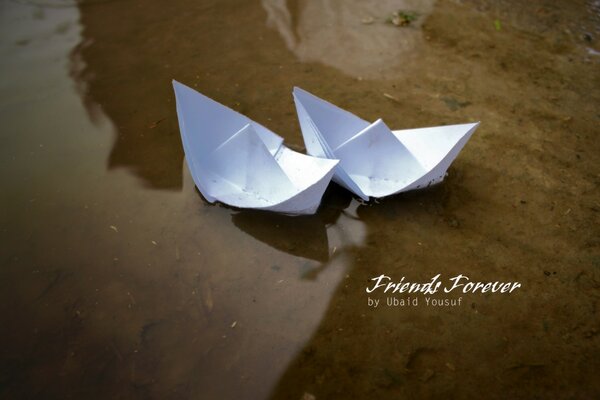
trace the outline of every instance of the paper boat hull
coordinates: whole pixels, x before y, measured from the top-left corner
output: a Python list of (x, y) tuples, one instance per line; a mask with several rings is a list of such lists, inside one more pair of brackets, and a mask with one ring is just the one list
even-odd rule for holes
[(283, 139), (263, 126), (180, 83), (173, 81), (175, 91), (179, 124), (187, 164), (195, 184), (206, 200), (212, 203), (217, 201), (236, 208), (249, 208), (295, 215), (312, 214), (316, 212), (324, 192), (333, 175), (337, 161), (308, 156), (293, 151), (283, 145)]
[(356, 116), (301, 89), (295, 88), (293, 93), (302, 132), (308, 153), (315, 156), (341, 160), (332, 179), (363, 199), (379, 198), (411, 190), (417, 190), (439, 183), (444, 179), (447, 170), (478, 126), (478, 123), (396, 131), (392, 131), (380, 120), (370, 124)]
[[(480, 123), (471, 123), (425, 128), (393, 131), (394, 136), (408, 148), (425, 168), (428, 172), (418, 179), (400, 190), (399, 192), (422, 189), (428, 187), (441, 183), (447, 175), (447, 170), (471, 137), (478, 127)], [(430, 146), (431, 142), (437, 146)]]

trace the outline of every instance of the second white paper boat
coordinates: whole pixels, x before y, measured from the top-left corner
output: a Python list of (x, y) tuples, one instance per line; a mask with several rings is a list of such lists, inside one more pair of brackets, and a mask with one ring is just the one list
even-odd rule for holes
[(195, 184), (204, 197), (211, 203), (218, 201), (234, 207), (258, 209), (296, 215), (315, 213), (339, 161), (308, 156), (291, 150), (282, 144), (284, 139), (254, 121), (178, 82), (173, 81), (177, 105), (177, 112), (186, 160)]
[(479, 125), (476, 123), (394, 131), (390, 130), (380, 118), (372, 124), (332, 104), (296, 87), (293, 93), (303, 137), (308, 154), (313, 156), (341, 160), (335, 170), (333, 180), (366, 201), (371, 197), (378, 198), (406, 191), (424, 188), (440, 182), (444, 179), (448, 168)]

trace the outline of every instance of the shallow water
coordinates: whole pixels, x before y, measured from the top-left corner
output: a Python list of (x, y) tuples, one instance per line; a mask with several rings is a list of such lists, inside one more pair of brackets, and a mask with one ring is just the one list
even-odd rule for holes
[[(285, 399), (480, 397), (483, 387), (490, 398), (591, 398), (600, 395), (600, 330), (597, 306), (600, 284), (599, 176), (600, 18), (598, 2), (506, 1), (260, 1), (48, 1), (0, 2), (0, 115), (4, 121), (1, 135), (0, 292), (0, 398), (104, 398)], [(364, 204), (332, 184), (316, 216), (297, 218), (237, 210), (206, 203), (194, 187), (183, 159), (171, 83), (174, 78), (245, 114), (283, 136), (290, 148), (303, 149), (291, 95), (292, 86), (300, 86), (370, 121), (381, 117), (393, 129), (481, 121), (481, 126), (454, 163), (444, 183), (431, 189)], [(520, 281), (522, 288), (511, 294), (438, 294), (433, 298), (463, 298), (460, 307), (430, 307), (421, 296), (416, 307), (368, 307), (365, 289), (380, 274), (417, 283), (463, 274), (475, 281)], [(397, 8), (418, 11), (418, 19), (405, 28), (384, 21)]]

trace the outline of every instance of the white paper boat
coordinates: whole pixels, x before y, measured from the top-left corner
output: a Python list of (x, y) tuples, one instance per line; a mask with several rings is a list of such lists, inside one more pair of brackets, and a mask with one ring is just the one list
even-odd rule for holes
[(186, 160), (195, 184), (204, 197), (211, 203), (218, 201), (233, 207), (259, 209), (296, 215), (316, 213), (323, 194), (331, 179), (338, 161), (308, 156), (291, 150), (283, 145), (283, 139), (263, 126), (219, 103), (178, 82), (173, 81), (177, 105), (177, 113)]
[(416, 129), (391, 131), (380, 118), (371, 124), (348, 112), (305, 91), (296, 87), (293, 93), (303, 137), (308, 154), (313, 156), (341, 160), (335, 170), (333, 180), (366, 201), (371, 197), (377, 198), (411, 190), (424, 188), (440, 182), (445, 178), (447, 169), (476, 129), (479, 123), (444, 126)]

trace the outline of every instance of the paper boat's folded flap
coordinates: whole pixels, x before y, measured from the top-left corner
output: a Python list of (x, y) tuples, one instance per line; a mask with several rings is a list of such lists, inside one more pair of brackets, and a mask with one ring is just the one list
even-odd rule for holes
[(334, 150), (334, 156), (341, 160), (339, 166), (350, 176), (363, 192), (373, 197), (381, 197), (400, 190), (423, 175), (426, 171), (406, 147), (400, 142), (396, 138), (382, 120), (378, 120)]
[(210, 195), (233, 206), (258, 208), (275, 204), (285, 200), (291, 195), (298, 191), (252, 127), (248, 124), (213, 151), (206, 159), (201, 161), (204, 168), (219, 176), (221, 179), (207, 183), (208, 190)]
[(425, 168), (429, 172), (406, 188), (406, 190), (411, 190), (429, 186), (440, 182), (444, 179), (447, 170), (479, 125), (479, 123), (471, 123), (467, 124), (462, 124), (414, 129), (392, 131), (396, 137), (418, 160)]
[(180, 129), (189, 139), (191, 148), (196, 154), (203, 155), (215, 149), (246, 125), (250, 124), (265, 144), (271, 154), (276, 154), (284, 139), (245, 116), (223, 105), (176, 81), (172, 81), (177, 101), (177, 107)]
[[(321, 159), (304, 155), (293, 151), (283, 146), (281, 151), (276, 158), (283, 169), (297, 186), (296, 194), (279, 204), (270, 208), (270, 210), (290, 214), (313, 214), (317, 209), (323, 195), (333, 176), (338, 160)], [(312, 170), (312, 175), (308, 172)], [(294, 210), (292, 213), (288, 210)]]
[[(355, 130), (357, 132), (369, 126), (367, 122), (362, 120), (354, 115), (321, 100), (301, 89), (296, 87), (293, 94), (303, 137), (308, 154), (316, 157), (320, 157), (332, 159), (337, 159), (334, 155), (330, 145), (323, 136), (312, 117), (316, 114), (321, 127), (328, 130), (337, 136), (333, 142), (342, 143), (352, 136), (350, 132)], [(334, 181), (365, 200), (369, 198), (348, 174), (345, 170), (338, 165), (335, 170), (333, 178)], [(331, 124), (329, 120), (325, 117), (328, 112), (334, 114), (339, 125)], [(343, 126), (348, 127), (346, 131), (338, 129)], [(313, 113), (311, 114), (307, 111), (307, 107)], [(323, 113), (323, 119), (318, 117)]]
[(338, 161), (308, 156), (294, 152), (282, 144), (283, 139), (263, 126), (179, 83), (174, 81), (180, 130), (187, 163), (196, 186), (209, 202), (219, 201), (238, 208), (251, 208), (291, 214), (312, 214), (317, 210), (324, 192), (332, 177)]
[[(315, 128), (322, 134), (325, 141), (333, 150), (356, 134), (369, 126), (369, 122), (363, 120), (353, 114), (346, 111), (311, 94), (302, 89), (295, 87), (293, 90), (293, 94), (298, 113), (300, 123), (303, 134), (305, 128), (310, 128), (306, 122), (311, 120)], [(309, 139), (306, 143), (307, 151), (310, 155), (318, 156), (319, 149), (314, 147), (312, 142)]]
[(316, 181), (329, 174), (333, 175), (333, 168), (338, 164), (339, 160), (332, 160), (324, 158), (313, 157), (293, 151), (283, 145), (281, 150), (276, 154), (275, 159), (280, 167), (295, 186), (299, 192), (313, 185)]
[(393, 132), (380, 120), (370, 124), (348, 112), (299, 88), (294, 88), (293, 93), (302, 132), (308, 153), (320, 157), (339, 159), (340, 163), (336, 169), (333, 180), (362, 198), (382, 197), (409, 190), (419, 189), (441, 181), (446, 174), (446, 170), (475, 130), (479, 124), (469, 124)]

